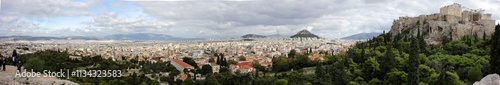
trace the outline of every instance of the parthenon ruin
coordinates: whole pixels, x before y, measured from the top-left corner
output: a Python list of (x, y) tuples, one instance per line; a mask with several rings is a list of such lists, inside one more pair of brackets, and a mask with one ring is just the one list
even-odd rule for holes
[(418, 28), (423, 33), (430, 35), (425, 37), (429, 44), (433, 44), (438, 42), (441, 40), (442, 36), (450, 36), (454, 39), (458, 39), (466, 35), (470, 35), (474, 34), (482, 36), (485, 32), (488, 37), (494, 32), (495, 20), (491, 19), (492, 15), (489, 13), (484, 13), (484, 9), (470, 9), (456, 3), (449, 5), (440, 8), (440, 11), (441, 12), (427, 15), (422, 15), (415, 17), (401, 17), (393, 22), (390, 32), (394, 36), (402, 32), (410, 28), (408, 27), (414, 26), (418, 23), (417, 29), (412, 29), (408, 30), (409, 33), (416, 36)]

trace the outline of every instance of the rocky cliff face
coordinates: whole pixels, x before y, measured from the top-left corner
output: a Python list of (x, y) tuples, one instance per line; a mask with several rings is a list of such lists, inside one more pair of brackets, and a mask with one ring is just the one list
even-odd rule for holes
[(440, 13), (438, 13), (427, 15), (422, 15), (415, 17), (401, 17), (394, 21), (390, 31), (391, 35), (395, 36), (401, 33), (407, 33), (411, 35), (416, 36), (419, 29), (421, 33), (426, 35), (424, 37), (429, 44), (437, 44), (441, 42), (442, 38), (447, 37), (452, 37), (453, 40), (458, 39), (466, 35), (471, 35), (475, 34), (481, 37), (485, 32), (488, 37), (494, 32), (495, 21), (491, 19), (491, 14), (487, 13), (483, 13), (484, 10), (478, 9), (474, 10), (463, 7), (459, 4), (454, 4), (445, 6), (440, 9)]
[[(76, 83), (71, 81), (58, 79), (55, 77), (23, 77), (15, 76), (16, 70), (17, 67), (9, 65), (6, 65), (6, 71), (0, 71), (0, 85), (79, 85)], [(44, 76), (43, 74), (42, 76)]]

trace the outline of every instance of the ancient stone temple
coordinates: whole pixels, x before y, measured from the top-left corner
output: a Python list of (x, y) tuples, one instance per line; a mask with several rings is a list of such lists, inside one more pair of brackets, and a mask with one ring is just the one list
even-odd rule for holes
[(493, 16), (489, 13), (484, 13), (484, 10), (480, 9), (470, 9), (462, 6), (459, 4), (455, 3), (450, 5), (446, 6), (440, 8), (440, 12), (438, 13), (426, 15), (422, 15), (415, 17), (401, 17), (393, 22), (390, 32), (393, 36), (403, 32), (407, 32), (415, 36), (419, 29), (422, 34), (426, 34), (425, 38), (428, 44), (434, 44), (438, 43), (442, 40), (443, 36), (451, 36), (454, 40), (466, 35), (479, 35), (481, 38), (485, 32), (488, 37), (494, 32), (495, 20), (491, 20), (491, 16)]

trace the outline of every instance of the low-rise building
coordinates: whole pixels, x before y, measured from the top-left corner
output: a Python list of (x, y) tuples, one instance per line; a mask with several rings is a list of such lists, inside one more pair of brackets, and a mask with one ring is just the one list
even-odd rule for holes
[(171, 59), (171, 63), (175, 68), (176, 66), (176, 69), (182, 72), (185, 70), (183, 69), (194, 69), (194, 67), (186, 63), (181, 60), (175, 59)]

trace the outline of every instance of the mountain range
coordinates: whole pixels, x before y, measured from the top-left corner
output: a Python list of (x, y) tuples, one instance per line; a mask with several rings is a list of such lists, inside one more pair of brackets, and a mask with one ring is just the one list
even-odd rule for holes
[(267, 36), (260, 35), (254, 34), (247, 34), (241, 37), (242, 38), (267, 38)]
[[(32, 41), (41, 40), (128, 40), (141, 41), (162, 40), (173, 40), (171, 41), (180, 40), (203, 40), (203, 38), (188, 38), (176, 37), (168, 35), (163, 34), (147, 33), (134, 33), (132, 34), (116, 34), (105, 36), (96, 37), (92, 36), (88, 37), (89, 36), (76, 36), (56, 37), (52, 37), (36, 36), (38, 37), (32, 36), (0, 36), (0, 40), (28, 40)], [(355, 40), (368, 39), (378, 35), (382, 33), (358, 33), (360, 34), (356, 34), (341, 38), (342, 39), (348, 39)], [(240, 37), (243, 38), (263, 38), (282, 37), (290, 37), (288, 36), (279, 34), (267, 35), (268, 36), (253, 34), (247, 34), (243, 36)], [(305, 30), (301, 30), (303, 31), (299, 31), (296, 35), (290, 36), (291, 38), (304, 37), (313, 37), (318, 38), (320, 37), (316, 35), (311, 33), (312, 32)]]
[(58, 37), (44, 37), (26, 36), (0, 36), (0, 40), (28, 40), (32, 41), (41, 40), (126, 40), (143, 41), (162, 40), (201, 40), (204, 38), (189, 38), (175, 37), (168, 35), (163, 34), (147, 33), (134, 33), (132, 34), (115, 34), (106, 36), (98, 37), (77, 36)]
[(372, 32), (374, 33), (360, 33), (356, 34), (341, 38), (342, 39), (358, 40), (369, 39), (375, 37), (373, 36), (377, 36), (381, 34), (382, 33), (378, 33)]

